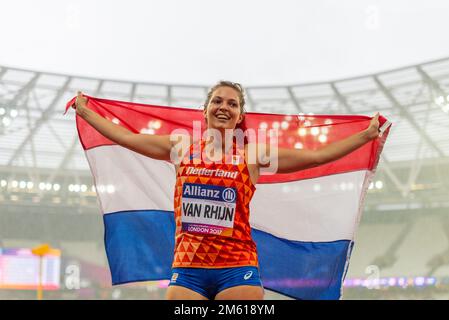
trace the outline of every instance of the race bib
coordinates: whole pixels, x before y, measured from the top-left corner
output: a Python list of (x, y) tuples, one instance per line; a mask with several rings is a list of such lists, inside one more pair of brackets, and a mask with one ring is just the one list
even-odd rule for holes
[(235, 188), (212, 185), (202, 184), (184, 183), (182, 192), (181, 211), (182, 231), (193, 233), (227, 236), (232, 236), (235, 216), (237, 194)]

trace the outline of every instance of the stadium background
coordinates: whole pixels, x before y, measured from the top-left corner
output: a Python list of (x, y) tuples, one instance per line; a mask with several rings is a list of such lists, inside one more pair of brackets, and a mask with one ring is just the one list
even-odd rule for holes
[[(160, 299), (164, 297), (166, 282), (149, 282), (112, 287), (103, 242), (103, 224), (91, 175), (77, 136), (73, 112), (63, 115), (64, 104), (79, 90), (97, 97), (161, 105), (200, 108), (209, 87), (202, 85), (185, 85), (89, 77), (0, 65), (0, 249), (0, 299), (35, 299), (36, 291), (27, 284), (36, 280), (37, 261), (25, 250), (46, 242), (61, 251), (61, 256), (48, 261), (44, 277), (53, 283), (44, 292), (44, 299)], [(358, 114), (371, 116), (378, 111), (394, 124), (380, 161), (376, 175), (366, 197), (363, 217), (355, 239), (355, 245), (344, 287), (343, 299), (449, 299), (449, 57), (360, 76), (329, 81), (287, 85), (259, 86), (247, 85), (247, 111), (293, 114)], [(278, 294), (267, 292), (266, 298), (285, 299)], [(349, 184), (334, 186), (342, 191), (354, 188)], [(114, 192), (113, 186), (101, 186), (104, 192)]]

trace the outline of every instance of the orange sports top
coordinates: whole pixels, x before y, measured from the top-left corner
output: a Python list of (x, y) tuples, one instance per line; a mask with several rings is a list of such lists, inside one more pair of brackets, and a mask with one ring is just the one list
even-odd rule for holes
[[(237, 149), (234, 142), (234, 155), (224, 155), (220, 163), (204, 160), (200, 153), (194, 154), (195, 149), (193, 143), (190, 147), (190, 151), (180, 164), (177, 174), (174, 196), (174, 209), (176, 228), (173, 267), (221, 268), (243, 266), (258, 266), (256, 246), (251, 236), (251, 230), (249, 222), (249, 204), (256, 188), (251, 181), (243, 150)], [(204, 150), (205, 141), (201, 140), (201, 147), (200, 151)]]

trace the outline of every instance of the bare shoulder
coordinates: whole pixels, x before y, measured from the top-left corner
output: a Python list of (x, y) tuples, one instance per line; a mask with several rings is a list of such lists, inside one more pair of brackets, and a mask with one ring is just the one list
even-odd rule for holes
[(269, 162), (271, 150), (270, 151), (270, 146), (269, 144), (261, 143), (249, 143), (245, 145), (245, 159), (249, 166), (249, 164), (251, 164), (256, 166), (257, 167), (262, 167), (266, 166)]
[(258, 160), (257, 159), (257, 144), (253, 143), (247, 143), (249, 144), (245, 144), (245, 159), (248, 169), (250, 176), (251, 181), (253, 185), (256, 185), (260, 173), (259, 170), (260, 169)]
[(171, 152), (171, 161), (175, 167), (175, 171), (177, 172), (179, 168), (180, 164), (182, 160), (186, 155), (188, 153), (189, 149), (193, 142), (193, 137), (189, 135), (183, 134), (172, 134), (171, 136), (170, 134)]

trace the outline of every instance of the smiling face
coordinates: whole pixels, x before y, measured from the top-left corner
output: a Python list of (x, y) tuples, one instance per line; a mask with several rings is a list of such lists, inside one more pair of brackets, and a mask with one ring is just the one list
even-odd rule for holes
[(219, 129), (235, 129), (236, 126), (243, 121), (243, 117), (242, 109), (240, 105), (239, 93), (233, 88), (226, 86), (221, 86), (214, 91), (207, 107), (204, 111), (204, 115), (209, 128)]

